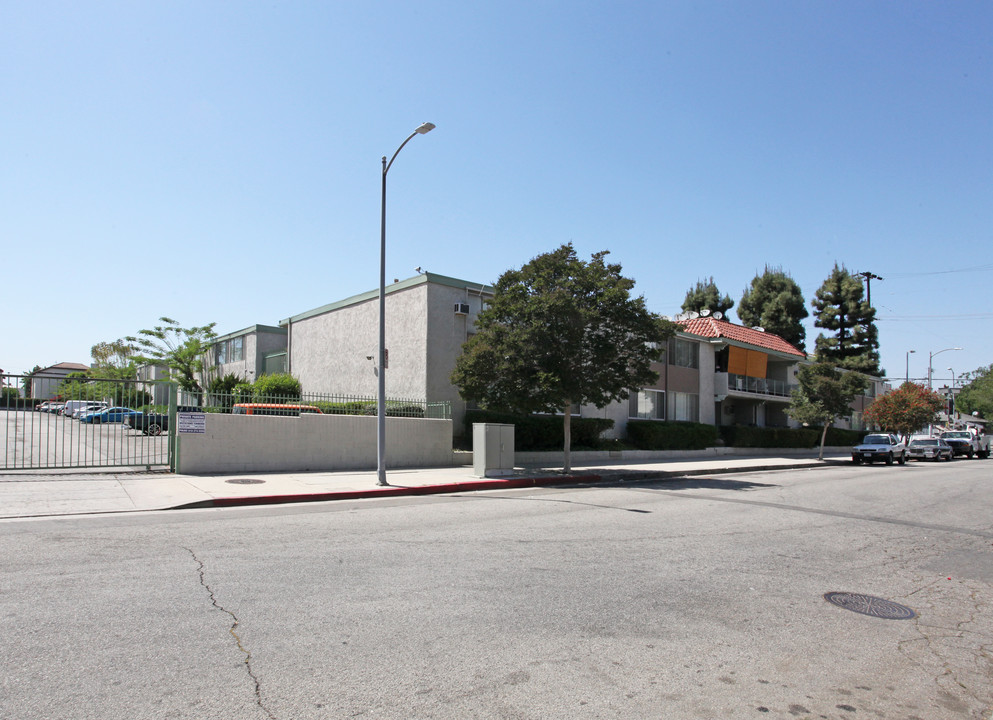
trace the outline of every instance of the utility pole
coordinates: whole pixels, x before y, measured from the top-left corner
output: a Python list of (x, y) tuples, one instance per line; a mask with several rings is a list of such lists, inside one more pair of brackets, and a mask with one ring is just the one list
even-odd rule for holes
[(871, 280), (875, 279), (881, 281), (883, 278), (868, 271), (864, 271), (859, 273), (855, 273), (855, 275), (861, 277), (865, 280), (867, 292), (867, 304), (872, 308), (871, 297)]

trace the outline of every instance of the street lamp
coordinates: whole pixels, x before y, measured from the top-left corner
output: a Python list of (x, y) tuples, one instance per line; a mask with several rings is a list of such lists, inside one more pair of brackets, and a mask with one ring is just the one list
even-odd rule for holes
[(386, 478), (385, 427), (386, 394), (385, 389), (386, 350), (385, 343), (385, 292), (386, 270), (386, 199), (387, 173), (401, 150), (415, 135), (428, 133), (435, 128), (434, 124), (426, 122), (416, 128), (400, 145), (388, 162), (385, 155), (382, 159), (381, 245), (379, 295), (378, 379), (377, 406), (377, 481), (380, 486), (389, 485)]
[(948, 348), (935, 352), (929, 353), (928, 374), (928, 389), (931, 390), (932, 388), (932, 376), (933, 372), (932, 367), (932, 363), (933, 357), (944, 352), (951, 351), (956, 351), (964, 349), (960, 347), (951, 347), (953, 348)]
[(909, 354), (912, 354), (916, 352), (915, 350), (909, 350), (906, 354), (906, 375), (905, 382), (909, 382)]

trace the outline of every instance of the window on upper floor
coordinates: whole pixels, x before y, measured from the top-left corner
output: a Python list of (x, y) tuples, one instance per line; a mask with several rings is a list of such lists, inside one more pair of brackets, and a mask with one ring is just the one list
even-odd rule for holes
[(678, 338), (673, 341), (672, 348), (670, 355), (670, 364), (674, 366), (690, 368), (699, 368), (699, 343), (683, 340)]
[(233, 362), (240, 362), (244, 361), (244, 337), (239, 337), (219, 342), (215, 344), (215, 364), (220, 365)]

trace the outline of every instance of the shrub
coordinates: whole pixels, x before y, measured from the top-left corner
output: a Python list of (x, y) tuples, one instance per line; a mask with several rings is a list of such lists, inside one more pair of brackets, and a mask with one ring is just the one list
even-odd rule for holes
[(237, 384), (234, 386), (231, 392), (232, 404), (252, 402), (254, 395), (254, 388), (252, 384), (246, 382)]
[(819, 445), (820, 439), (820, 429), (812, 428), (787, 428), (736, 426), (722, 426), (720, 432), (726, 445), (731, 447), (748, 448), (812, 448)]
[(286, 373), (275, 373), (271, 374), (264, 374), (257, 379), (253, 386), (255, 400), (259, 402), (266, 402), (274, 400), (299, 400), (302, 392), (299, 380)]
[[(515, 428), (515, 451), (561, 450), (564, 445), (564, 435), (563, 418), (559, 416), (541, 415), (522, 415), (482, 410), (468, 410), (465, 419), (466, 436), (471, 438), (473, 423), (492, 423), (513, 424)], [(571, 421), (572, 449), (586, 448), (595, 449), (601, 445), (600, 435), (613, 426), (613, 420), (598, 418), (579, 418), (573, 417)]]
[[(720, 431), (726, 445), (731, 447), (772, 448), (813, 448), (820, 446), (822, 427), (787, 428), (754, 427), (740, 426), (723, 426)], [(829, 427), (825, 441), (825, 446), (845, 446), (857, 444), (865, 433), (861, 431), (848, 430)]]
[(718, 437), (717, 428), (712, 425), (688, 422), (665, 422), (646, 420), (629, 420), (627, 427), (627, 434), (629, 442), (639, 449), (648, 450), (689, 450), (704, 449), (715, 445)]

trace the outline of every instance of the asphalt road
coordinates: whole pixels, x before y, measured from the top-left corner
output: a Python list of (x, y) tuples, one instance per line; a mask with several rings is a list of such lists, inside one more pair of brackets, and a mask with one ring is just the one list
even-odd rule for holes
[[(0, 522), (3, 580), (0, 595), (0, 717), (17, 719), (216, 718), (230, 719), (387, 718), (990, 718), (993, 707), (993, 526), (990, 485), (993, 462), (961, 461), (688, 478), (682, 481), (597, 488), (564, 488), (290, 506)], [(898, 603), (918, 613), (912, 620), (883, 619), (829, 604), (823, 596), (832, 591), (866, 594)]]

